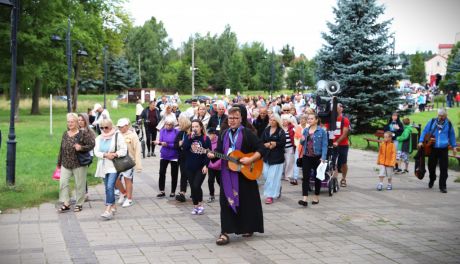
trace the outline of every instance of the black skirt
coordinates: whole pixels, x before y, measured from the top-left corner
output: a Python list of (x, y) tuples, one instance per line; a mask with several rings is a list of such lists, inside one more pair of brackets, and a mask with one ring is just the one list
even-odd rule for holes
[(229, 233), (241, 234), (257, 232), (264, 233), (263, 214), (261, 201), (257, 181), (248, 180), (239, 172), (239, 200), (240, 204), (237, 208), (237, 212), (236, 214), (229, 205), (223, 189), (223, 185), (221, 183), (220, 190), (221, 222), (221, 232), (231, 234)]

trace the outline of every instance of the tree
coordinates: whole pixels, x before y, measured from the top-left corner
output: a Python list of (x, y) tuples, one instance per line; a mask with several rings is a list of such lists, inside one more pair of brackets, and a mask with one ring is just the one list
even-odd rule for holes
[(292, 88), (294, 91), (299, 89), (303, 86), (307, 86), (311, 87), (314, 86), (314, 70), (312, 67), (312, 62), (308, 60), (305, 56), (301, 55), (299, 59), (297, 59), (291, 64), (292, 66), (289, 71), (286, 80), (288, 88)]
[(326, 42), (319, 52), (315, 60), (317, 65), (316, 75), (318, 80), (337, 80), (343, 89), (339, 96), (339, 100), (347, 106), (347, 112), (352, 115), (352, 120), (355, 124), (355, 128), (359, 131), (369, 130), (374, 123), (390, 116), (402, 101), (398, 99), (399, 94), (394, 87), (395, 82), (403, 77), (402, 72), (396, 68), (396, 56), (390, 55), (391, 45), (388, 41), (392, 36), (387, 32), (391, 21), (381, 21), (378, 17), (384, 13), (384, 7), (377, 4), (376, 0), (338, 0), (337, 7), (333, 9), (335, 16), (335, 23), (327, 23), (330, 32), (321, 34)]
[(289, 44), (285, 44), (287, 45), (283, 46), (280, 52), (281, 52), (282, 62), (288, 68), (295, 57), (294, 47), (290, 47)]
[(244, 61), (247, 67), (247, 73), (243, 77), (243, 82), (249, 90), (257, 90), (262, 89), (261, 76), (262, 76), (261, 69), (264, 62), (265, 64), (270, 57), (267, 51), (262, 43), (258, 42), (254, 42), (250, 44), (246, 43), (241, 46), (241, 51), (243, 55)]
[(138, 77), (135, 69), (131, 68), (127, 60), (123, 56), (118, 58), (114, 58), (109, 60), (109, 67), (107, 82), (107, 87), (109, 91), (115, 91), (119, 92), (135, 86), (137, 78)]
[(410, 63), (410, 64), (407, 70), (407, 75), (409, 75), (410, 79), (411, 82), (415, 83), (419, 83), (421, 84), (426, 82), (426, 77), (424, 59), (421, 53), (417, 52), (415, 55), (411, 56)]
[(166, 60), (172, 41), (167, 39), (168, 35), (162, 22), (158, 22), (153, 16), (150, 20), (146, 21), (142, 27), (135, 27), (129, 32), (127, 40), (126, 53), (128, 59), (133, 67), (138, 64), (138, 59), (140, 54), (141, 73), (143, 82), (142, 87), (164, 87), (164, 83), (162, 83), (161, 73), (168, 63)]
[(227, 86), (228, 87), (232, 89), (232, 91), (237, 92), (242, 92), (243, 90), (247, 90), (247, 87), (244, 85), (243, 80), (243, 76), (246, 74), (247, 70), (247, 66), (244, 62), (243, 56), (242, 52), (239, 51), (234, 53), (230, 61), (229, 66), (229, 82)]

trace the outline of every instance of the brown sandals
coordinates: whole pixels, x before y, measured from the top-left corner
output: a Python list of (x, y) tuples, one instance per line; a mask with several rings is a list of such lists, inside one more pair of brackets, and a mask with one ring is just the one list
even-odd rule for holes
[(229, 243), (230, 242), (229, 237), (227, 234), (222, 233), (216, 241), (216, 244), (219, 245), (225, 245)]

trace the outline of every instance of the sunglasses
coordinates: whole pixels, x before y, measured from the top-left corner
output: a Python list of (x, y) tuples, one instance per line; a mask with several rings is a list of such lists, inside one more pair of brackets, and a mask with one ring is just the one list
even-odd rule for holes
[(108, 129), (111, 129), (111, 127), (107, 127), (109, 126), (105, 127), (99, 127), (103, 130)]

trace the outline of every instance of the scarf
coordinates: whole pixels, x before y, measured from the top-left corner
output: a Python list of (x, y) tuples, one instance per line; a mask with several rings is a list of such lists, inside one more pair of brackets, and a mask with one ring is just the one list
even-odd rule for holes
[(101, 131), (101, 135), (102, 139), (108, 140), (106, 139), (111, 139), (113, 135), (114, 135), (116, 131), (115, 128), (112, 127), (112, 128), (113, 129), (108, 132), (106, 134), (104, 130)]
[[(221, 179), (225, 195), (230, 206), (235, 213), (237, 213), (237, 209), (235, 208), (239, 206), (239, 193), (238, 172), (231, 171), (228, 166), (228, 160), (222, 160), (222, 175)], [(243, 131), (244, 127), (241, 125), (230, 140), (230, 135), (231, 131), (229, 128), (226, 133), (223, 140), (223, 150), (224, 154), (227, 154), (229, 150), (229, 144), (231, 141), (233, 150), (240, 150), (242, 145), (243, 137)], [(235, 140), (236, 138), (236, 142), (232, 142)]]

